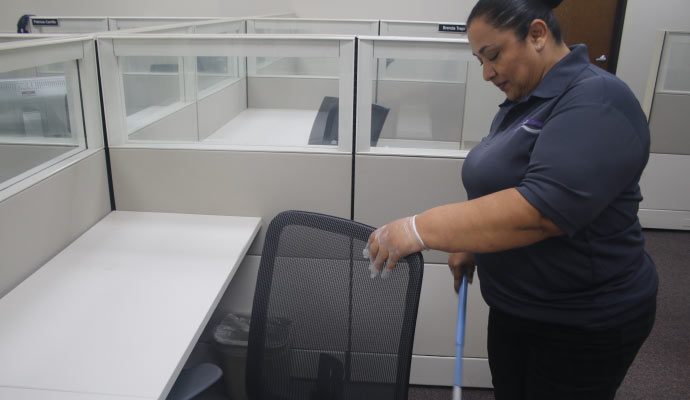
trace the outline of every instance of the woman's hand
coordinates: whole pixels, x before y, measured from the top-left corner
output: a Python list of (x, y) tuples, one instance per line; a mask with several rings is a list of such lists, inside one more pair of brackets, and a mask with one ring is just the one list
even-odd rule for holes
[(381, 278), (387, 278), (390, 274), (400, 258), (425, 249), (423, 242), (416, 233), (414, 217), (406, 217), (392, 222), (379, 228), (370, 235), (367, 246), (364, 250), (364, 256), (369, 258), (371, 263), (370, 268), (372, 278), (381, 273)]
[(449, 254), (448, 263), (449, 267), (454, 278), (454, 288), (457, 294), (459, 292), (459, 288), (462, 281), (463, 273), (467, 278), (468, 283), (472, 283), (476, 267), (476, 264), (472, 253), (464, 252), (459, 252)]

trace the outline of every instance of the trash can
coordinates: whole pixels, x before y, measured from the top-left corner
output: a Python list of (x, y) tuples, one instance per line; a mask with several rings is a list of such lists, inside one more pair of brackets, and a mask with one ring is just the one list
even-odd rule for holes
[[(249, 316), (230, 313), (214, 328), (214, 340), (219, 351), (224, 372), (223, 377), (227, 394), (231, 400), (247, 400), (245, 385), (245, 370), (250, 321)], [(286, 381), (289, 373), (289, 333), (290, 321), (283, 318), (272, 318), (267, 321), (267, 342), (266, 357), (271, 359), (271, 363), (267, 367), (267, 373), (278, 387), (282, 386), (281, 381)]]

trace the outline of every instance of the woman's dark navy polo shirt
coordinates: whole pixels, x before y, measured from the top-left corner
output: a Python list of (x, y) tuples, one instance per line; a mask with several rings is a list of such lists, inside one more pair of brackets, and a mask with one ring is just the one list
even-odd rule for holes
[(618, 78), (589, 63), (586, 46), (578, 45), (551, 69), (533, 92), (520, 101), (504, 101), (495, 117), (488, 136), (470, 152), (463, 166), (462, 179), (470, 199), (515, 187), (527, 201), (564, 231), (565, 235), (545, 240), (529, 246), (496, 253), (476, 254), (482, 294), (489, 306), (523, 318), (587, 328), (606, 328), (625, 322), (647, 311), (643, 306), (656, 295), (658, 280), (654, 263), (644, 251), (644, 242), (637, 214), (642, 197), (638, 183), (649, 156), (650, 137), (646, 118), (637, 100), (627, 86)]

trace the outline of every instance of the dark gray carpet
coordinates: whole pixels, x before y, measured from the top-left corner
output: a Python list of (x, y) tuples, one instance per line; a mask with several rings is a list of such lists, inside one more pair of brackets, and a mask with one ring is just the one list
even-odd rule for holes
[[(690, 231), (645, 230), (646, 249), (656, 263), (660, 279), (656, 319), (654, 329), (638, 354), (616, 396), (616, 400), (690, 400)], [(451, 398), (451, 388), (415, 386), (410, 388), (409, 400), (447, 400)], [(493, 400), (492, 390), (473, 389), (465, 388), (463, 392), (463, 400)]]
[(645, 230), (646, 249), (656, 263), (660, 281), (655, 325), (650, 336), (641, 349), (616, 396), (617, 400), (657, 399), (670, 400), (690, 400), (690, 231), (680, 231)]

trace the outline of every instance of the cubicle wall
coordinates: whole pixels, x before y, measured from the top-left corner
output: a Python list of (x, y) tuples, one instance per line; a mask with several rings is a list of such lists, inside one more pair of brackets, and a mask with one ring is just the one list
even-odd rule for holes
[(4, 254), (0, 263), (0, 298), (110, 211), (110, 205), (101, 120), (94, 38), (90, 37), (55, 38), (41, 36), (0, 44), (0, 222), (0, 254)]
[(654, 67), (651, 72), (644, 104), (648, 116), (651, 136), (651, 156), (640, 183), (644, 199), (640, 206), (639, 214), (642, 225), (649, 228), (674, 229), (690, 230), (690, 173), (690, 134), (688, 130), (690, 123), (690, 72), (690, 32), (660, 32)]

